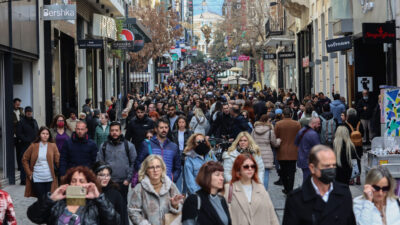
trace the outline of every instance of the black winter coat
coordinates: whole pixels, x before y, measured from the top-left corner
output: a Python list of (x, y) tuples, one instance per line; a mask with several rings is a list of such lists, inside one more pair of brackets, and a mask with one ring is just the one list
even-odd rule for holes
[(91, 118), (93, 119), (87, 120), (88, 134), (90, 139), (94, 140), (94, 139), (96, 128), (100, 123), (100, 119), (99, 118), (95, 116), (95, 117)]
[[(178, 130), (174, 130), (173, 132), (172, 130), (172, 142), (173, 142), (178, 145), (179, 148), (179, 137)], [(187, 128), (184, 134), (184, 143), (185, 141), (184, 147), (186, 147), (187, 141), (193, 133), (193, 132), (188, 129)]]
[(327, 204), (323, 201), (321, 196), (317, 194), (311, 182), (311, 176), (303, 184), (303, 186), (291, 192), (288, 196), (286, 200), (284, 215), (282, 225), (356, 225), (353, 209), (352, 196), (348, 186), (333, 181), (333, 189), (329, 196)]
[(125, 204), (124, 203), (123, 199), (119, 191), (114, 188), (110, 183), (108, 186), (102, 188), (102, 190), (107, 200), (111, 202), (114, 207), (115, 211), (120, 215), (121, 222), (120, 225), (129, 225), (127, 210), (127, 205)]
[[(115, 210), (111, 202), (107, 200), (104, 194), (102, 194), (96, 199), (87, 199), (86, 204), (83, 209), (81, 218), (81, 225), (111, 225), (120, 224), (120, 216)], [(29, 207), (27, 213), (28, 218), (33, 222), (38, 224), (57, 225), (59, 217), (63, 214), (64, 211), (67, 206), (65, 200), (56, 201), (52, 201), (46, 194), (43, 199), (39, 200)]]
[[(374, 108), (372, 99), (364, 100), (363, 98), (359, 100), (356, 107), (357, 107), (357, 111), (360, 119), (370, 120), (371, 119)], [(364, 107), (367, 107), (366, 111), (365, 109), (364, 111)]]
[(235, 118), (233, 118), (232, 134), (231, 138), (237, 139), (236, 138), (240, 132), (247, 131), (250, 135), (252, 131), (252, 130), (248, 123), (248, 119), (247, 121), (242, 115), (240, 115)]
[(145, 137), (145, 133), (149, 130), (154, 128), (154, 124), (153, 120), (152, 120), (146, 116), (142, 119), (139, 119), (136, 117), (130, 121), (127, 127), (126, 136), (125, 134), (125, 139), (132, 142), (137, 150), (140, 149), (141, 143), (144, 141)]
[(233, 135), (233, 129), (232, 131), (233, 125), (233, 117), (232, 119), (230, 115), (223, 114), (225, 113), (219, 113), (215, 121), (212, 123), (211, 128), (208, 133), (208, 136), (212, 136), (213, 134), (216, 138), (220, 138), (223, 136), (232, 137)]
[(35, 140), (38, 135), (39, 130), (37, 122), (34, 118), (30, 119), (26, 117), (21, 117), (20, 121), (17, 126), (16, 136), (21, 142), (21, 148), (26, 149), (28, 148), (31, 143)]
[[(337, 165), (336, 178), (335, 180), (346, 185), (348, 185), (349, 182), (351, 177), (352, 171), (352, 167), (351, 160), (348, 160), (346, 152), (346, 144), (343, 140), (340, 158), (341, 166)], [(357, 155), (356, 150), (355, 148), (351, 150), (351, 159), (357, 159), (359, 158)]]
[(254, 108), (254, 112), (256, 116), (256, 121), (258, 121), (262, 115), (267, 113), (268, 111), (267, 107), (266, 106), (266, 102), (264, 101), (260, 101), (256, 103), (253, 108)]
[[(220, 218), (209, 199), (209, 194), (203, 190), (199, 190), (196, 195), (194, 194), (189, 196), (184, 203), (182, 210), (182, 220), (183, 222), (187, 220), (194, 220), (197, 216), (197, 224), (200, 225), (223, 225), (223, 224)], [(228, 207), (226, 200), (221, 196), (221, 202), (224, 209), (228, 217), (229, 221), (229, 225), (232, 224)], [(197, 195), (201, 198), (200, 209), (201, 210), (197, 211), (198, 207), (198, 201)]]

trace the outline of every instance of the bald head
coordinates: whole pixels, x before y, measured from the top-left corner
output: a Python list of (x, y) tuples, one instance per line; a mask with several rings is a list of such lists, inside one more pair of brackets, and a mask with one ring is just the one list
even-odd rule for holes
[(310, 119), (309, 126), (310, 127), (315, 130), (317, 131), (320, 127), (321, 126), (320, 122), (320, 118), (318, 117), (313, 117)]

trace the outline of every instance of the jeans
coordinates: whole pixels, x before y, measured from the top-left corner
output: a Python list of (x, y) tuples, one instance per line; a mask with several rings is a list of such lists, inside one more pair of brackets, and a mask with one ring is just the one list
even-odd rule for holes
[(37, 197), (39, 199), (44, 195), (51, 191), (51, 186), (52, 182), (32, 182), (32, 185), (33, 191)]
[(296, 169), (296, 160), (280, 160), (279, 162), (281, 169), (281, 178), (284, 189), (287, 193), (291, 192), (293, 189), (295, 177)]
[(267, 191), (268, 189), (269, 175), (269, 169), (267, 168), (265, 168), (264, 177), (264, 186)]
[(179, 191), (183, 194), (185, 194), (187, 191), (187, 189), (184, 178), (184, 168), (182, 165), (181, 169), (181, 173), (177, 181), (176, 180), (176, 185)]
[(129, 183), (128, 185), (124, 185), (123, 182), (117, 182), (117, 183), (119, 186), (119, 191), (124, 201), (124, 204), (127, 205), (127, 200), (129, 188)]
[(308, 169), (310, 168), (302, 168), (303, 176), (303, 184), (311, 174), (310, 170)]

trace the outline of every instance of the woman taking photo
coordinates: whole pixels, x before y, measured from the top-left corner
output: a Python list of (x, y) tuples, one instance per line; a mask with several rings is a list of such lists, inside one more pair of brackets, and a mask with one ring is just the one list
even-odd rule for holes
[(251, 135), (260, 149), (262, 158), (264, 165), (264, 177), (260, 177), (260, 179), (263, 179), (263, 183), (267, 191), (268, 189), (269, 175), (269, 171), (274, 165), (274, 154), (271, 147), (279, 147), (281, 140), (276, 138), (273, 127), (271, 123), (268, 115), (265, 114), (261, 116), (260, 120), (255, 123), (255, 127)]
[(54, 140), (57, 146), (58, 150), (61, 150), (64, 143), (70, 138), (71, 134), (70, 128), (69, 128), (67, 123), (66, 122), (66, 118), (62, 115), (60, 114), (56, 116), (55, 117), (50, 127), (50, 133)]
[(129, 225), (128, 217), (127, 212), (127, 205), (122, 203), (124, 202), (122, 197), (119, 191), (119, 185), (110, 179), (112, 174), (112, 168), (104, 162), (99, 161), (95, 163), (93, 167), (93, 171), (95, 172), (97, 179), (98, 182), (101, 186), (102, 191), (104, 194), (106, 199), (112, 203), (116, 212), (120, 215), (121, 221), (121, 225)]
[(235, 160), (232, 171), (232, 179), (230, 183), (225, 185), (225, 192), (224, 196), (228, 203), (233, 225), (251, 225), (255, 224), (272, 225), (279, 225), (278, 219), (275, 212), (272, 202), (267, 192), (262, 184), (260, 184), (257, 174), (257, 165), (253, 157), (249, 154), (241, 154)]
[(212, 161), (218, 161), (214, 155), (210, 150), (211, 148), (210, 143), (206, 139), (204, 135), (200, 134), (193, 134), (189, 139), (187, 143), (187, 147), (185, 149), (184, 153), (186, 157), (184, 169), (184, 173), (185, 183), (188, 190), (188, 193), (193, 194), (197, 192), (201, 188), (196, 182), (196, 178), (200, 169), (205, 162)]
[(52, 139), (49, 128), (45, 127), (41, 127), (39, 130), (39, 134), (35, 141), (31, 144), (24, 154), (22, 159), (22, 163), (27, 176), (26, 182), (25, 193), (25, 197), (35, 197), (40, 198), (47, 193), (51, 191), (53, 192), (58, 186), (58, 180), (56, 176), (54, 166), (59, 167), (59, 163), (60, 155), (56, 145), (52, 141)]
[[(100, 194), (101, 187), (98, 183), (95, 175), (89, 168), (82, 166), (78, 166), (69, 169), (63, 178), (62, 185), (54, 191), (51, 195), (47, 195), (40, 201), (38, 201), (28, 208), (27, 214), (29, 219), (33, 222), (38, 224), (57, 225), (68, 225), (72, 224), (89, 225), (99, 225), (120, 224), (120, 215), (115, 210), (111, 202), (107, 200), (104, 194)], [(84, 206), (76, 205), (66, 205), (66, 191), (69, 186), (79, 186), (86, 189), (86, 202)]]
[(183, 225), (230, 225), (232, 224), (227, 203), (223, 197), (218, 194), (224, 189), (224, 168), (220, 163), (213, 161), (209, 161), (201, 167), (196, 179), (197, 184), (202, 188), (197, 193), (189, 196), (184, 203), (182, 214), (182, 219)]
[(223, 162), (225, 182), (228, 183), (231, 181), (232, 167), (235, 160), (237, 156), (244, 153), (248, 153), (252, 155), (257, 162), (258, 172), (258, 177), (264, 178), (264, 163), (261, 157), (260, 147), (258, 146), (248, 132), (240, 132), (232, 145), (228, 149), (228, 151), (224, 152), (222, 157), (224, 161)]
[(107, 114), (103, 113), (100, 116), (100, 124), (96, 127), (95, 131), (94, 140), (98, 148), (100, 148), (101, 144), (102, 144), (107, 141), (108, 141), (109, 131), (109, 118)]
[(358, 159), (357, 153), (355, 147), (350, 138), (348, 130), (345, 126), (339, 126), (336, 131), (333, 146), (334, 151), (336, 156), (337, 168), (336, 177), (336, 181), (340, 182), (344, 184), (348, 185), (351, 177), (352, 171), (352, 159)]
[(355, 215), (356, 221), (358, 225), (396, 225), (400, 224), (400, 209), (398, 199), (394, 192), (396, 186), (396, 182), (386, 167), (379, 166), (370, 170), (369, 171), (366, 177), (363, 195), (356, 197), (353, 201), (353, 210)]
[(164, 225), (165, 214), (171, 214), (178, 215), (182, 209), (183, 194), (182, 196), (175, 185), (166, 174), (166, 166), (160, 155), (149, 155), (142, 163), (139, 172), (139, 184), (134, 188), (128, 210), (128, 214), (132, 223), (135, 225), (151, 224), (152, 225)]

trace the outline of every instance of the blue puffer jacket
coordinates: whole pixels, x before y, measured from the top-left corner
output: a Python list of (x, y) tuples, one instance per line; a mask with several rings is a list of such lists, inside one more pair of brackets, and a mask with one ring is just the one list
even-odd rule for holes
[(341, 113), (345, 112), (346, 109), (345, 106), (342, 101), (338, 100), (334, 100), (331, 104), (330, 102), (330, 111), (332, 112), (334, 119), (336, 119), (340, 125), (342, 122), (341, 117)]
[(198, 154), (193, 150), (186, 153), (187, 156), (185, 161), (184, 170), (184, 174), (186, 185), (188, 189), (190, 194), (195, 194), (199, 189), (200, 191), (200, 187), (195, 181), (197, 176), (200, 169), (203, 164), (209, 161), (217, 161), (216, 157), (215, 156), (211, 151), (204, 157)]
[[(297, 166), (300, 168), (308, 168), (308, 157), (311, 150), (313, 146), (320, 144), (320, 138), (318, 133), (307, 125), (301, 129), (297, 134), (296, 138), (295, 139), (295, 145), (298, 146), (298, 155)], [(300, 141), (300, 137), (303, 135), (302, 139)]]
[(60, 155), (60, 168), (59, 170), (60, 176), (64, 176), (67, 170), (70, 168), (78, 166), (86, 166), (90, 168), (96, 161), (97, 154), (98, 150), (97, 146), (94, 141), (88, 138), (88, 135), (86, 135), (86, 138), (78, 139), (75, 131), (71, 136), (71, 138), (65, 142), (61, 150)]
[[(167, 175), (175, 182), (177, 181), (181, 172), (181, 158), (179, 149), (177, 145), (168, 139), (164, 142), (162, 146), (155, 135), (150, 141), (151, 148), (152, 154), (161, 155), (166, 165), (167, 169)], [(139, 154), (135, 162), (135, 171), (139, 171), (141, 164), (144, 160), (149, 154), (149, 146), (147, 142), (143, 141), (140, 148)]]

